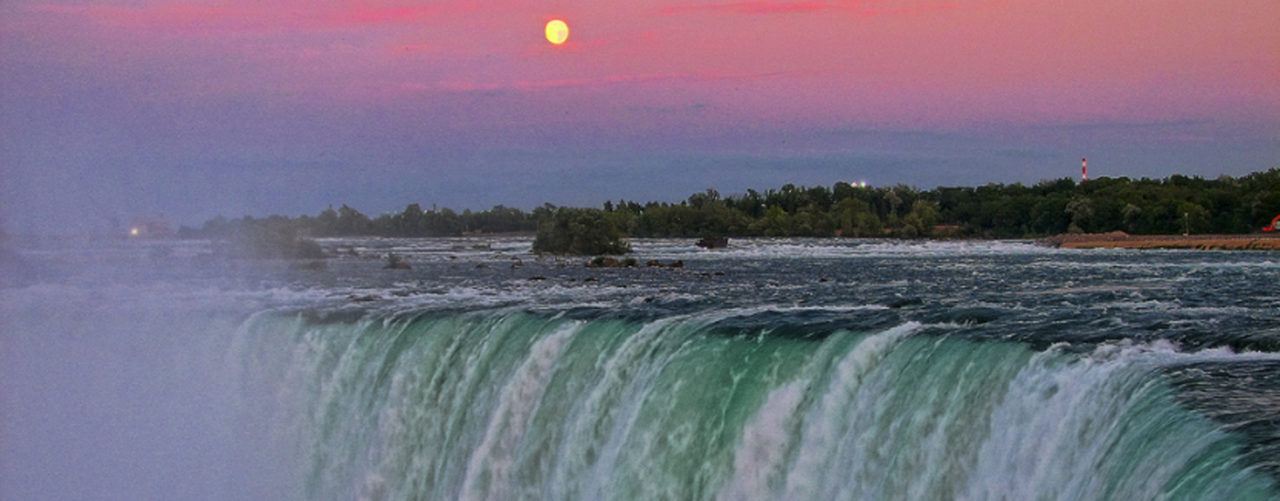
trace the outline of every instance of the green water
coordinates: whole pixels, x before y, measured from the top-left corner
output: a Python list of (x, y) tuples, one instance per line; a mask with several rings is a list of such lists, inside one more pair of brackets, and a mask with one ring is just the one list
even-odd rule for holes
[(645, 321), (576, 319), (501, 310), (451, 314), (371, 315), (356, 320), (321, 321), (297, 314), (259, 314), (238, 333), (237, 353), (248, 392), (269, 397), (283, 442), (295, 447), (298, 498), (323, 499), (1271, 499), (1275, 494), (1272, 479), (1243, 463), (1240, 440), (1178, 404), (1159, 368), (1196, 358), (1156, 345), (1115, 344), (1080, 353), (1053, 347), (1039, 352), (1019, 343), (968, 340), (947, 335), (944, 328), (911, 322), (872, 332), (839, 331), (819, 339), (771, 335), (776, 326), (727, 329), (716, 323), (743, 312), (715, 311)]

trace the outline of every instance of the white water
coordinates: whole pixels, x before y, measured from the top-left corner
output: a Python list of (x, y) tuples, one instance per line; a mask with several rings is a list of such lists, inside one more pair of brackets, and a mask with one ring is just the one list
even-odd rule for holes
[[(794, 241), (750, 243), (737, 254), (703, 254), (656, 241), (658, 255), (755, 270), (731, 280), (668, 270), (606, 270), (588, 286), (579, 267), (544, 282), (529, 282), (513, 268), (494, 281), (431, 282), (429, 272), (383, 280), (372, 263), (369, 281), (227, 283), (215, 281), (111, 281), (90, 285), (43, 282), (0, 289), (0, 499), (1274, 499), (1274, 479), (1244, 459), (1250, 438), (1187, 407), (1164, 373), (1174, 366), (1274, 363), (1275, 354), (1181, 348), (1171, 341), (1105, 340), (1037, 347), (992, 336), (1041, 325), (1043, 315), (1075, 315), (1142, 335), (1151, 315), (1194, 330), (1257, 315), (1277, 297), (1263, 286), (1247, 299), (1206, 300), (1197, 292), (1179, 293), (1219, 274), (1269, 271), (1267, 259), (1202, 269), (1193, 261), (1125, 269), (1109, 281), (1057, 278), (1062, 269), (1102, 274), (1120, 253), (1096, 263), (1038, 257), (1073, 256), (1020, 244), (913, 246)], [(849, 274), (828, 284), (771, 271), (775, 252), (801, 252), (810, 271)], [(882, 289), (884, 298), (914, 290), (926, 304), (899, 309), (866, 297)], [(990, 325), (951, 319), (951, 306), (997, 310)], [(987, 283), (1015, 283), (1012, 293), (961, 301), (948, 293), (981, 291)], [(711, 304), (646, 316), (608, 315), (709, 298)], [(953, 289), (932, 289), (943, 273), (972, 278)], [(942, 263), (913, 275), (917, 253)], [(492, 261), (511, 249), (472, 251), (475, 259)], [(452, 246), (421, 254), (445, 263)], [(574, 316), (564, 310), (590, 304), (594, 310)], [(1032, 257), (1004, 267), (1002, 255)], [(360, 294), (377, 294), (376, 302), (353, 302)], [(1080, 305), (1092, 293), (1104, 300)]]

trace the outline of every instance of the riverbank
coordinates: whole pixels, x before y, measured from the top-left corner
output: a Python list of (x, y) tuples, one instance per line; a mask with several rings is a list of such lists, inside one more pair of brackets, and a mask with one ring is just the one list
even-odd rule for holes
[(1230, 235), (1132, 235), (1117, 231), (1099, 234), (1063, 234), (1043, 239), (1046, 244), (1061, 248), (1184, 249), (1201, 250), (1280, 250), (1280, 233), (1266, 233)]

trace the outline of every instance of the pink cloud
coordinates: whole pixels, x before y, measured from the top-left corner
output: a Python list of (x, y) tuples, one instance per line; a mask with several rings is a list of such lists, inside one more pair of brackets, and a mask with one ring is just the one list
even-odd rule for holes
[(418, 43), (405, 43), (392, 46), (389, 50), (393, 55), (420, 54), (439, 53), (440, 48), (434, 45)]
[(360, 6), (354, 5), (339, 10), (329, 19), (335, 24), (341, 25), (350, 24), (360, 25), (405, 23), (410, 24), (423, 24), (441, 16), (471, 13), (482, 11), (480, 5), (472, 2), (461, 2), (439, 3), (431, 5), (420, 5), (416, 4), (375, 6), (366, 5), (366, 2), (360, 2)]
[(131, 7), (102, 4), (68, 5), (60, 4), (39, 4), (28, 7), (27, 12), (80, 17), (102, 26), (133, 29), (168, 30), (195, 33), (214, 31), (277, 33), (282, 29), (321, 30), (394, 24), (423, 25), (443, 22), (444, 17), (480, 12), (483, 6), (474, 2), (454, 1), (424, 5), (411, 3), (352, 1), (326, 4), (305, 1), (286, 0), (274, 2), (231, 2), (215, 6), (183, 2), (170, 2)]
[[(525, 91), (572, 87), (590, 87), (649, 82), (670, 80), (685, 77), (680, 75), (670, 74), (642, 74), (640, 75), (609, 75), (591, 78), (570, 78), (539, 80), (522, 80), (505, 83), (484, 83), (454, 80), (441, 82), (434, 88), (454, 92), (484, 92)], [(434, 90), (429, 86), (408, 84), (401, 87), (406, 89), (417, 90)]]
[(662, 15), (672, 15), (690, 12), (729, 12), (743, 14), (766, 14), (812, 12), (827, 10), (856, 10), (862, 2), (813, 2), (809, 1), (795, 2), (788, 2), (764, 0), (706, 4), (687, 4), (664, 7), (658, 12)]
[(49, 4), (35, 5), (30, 8), (31, 12), (75, 16), (85, 18), (102, 25), (132, 28), (152, 26), (163, 26), (180, 27), (196, 25), (210, 25), (230, 20), (252, 16), (253, 12), (248, 9), (195, 5), (187, 3), (167, 3), (141, 7), (123, 7), (111, 5), (53, 5)]
[(674, 81), (697, 82), (710, 82), (728, 80), (750, 80), (777, 77), (781, 73), (743, 74), (713, 72), (700, 72), (696, 73), (667, 73), (615, 74), (593, 77), (548, 79), (542, 80), (521, 80), (491, 83), (462, 80), (452, 80), (440, 81), (434, 85), (419, 83), (402, 83), (397, 86), (402, 90), (417, 92), (429, 92), (440, 91), (466, 93), (485, 93), (522, 92), (552, 89), (577, 88), (590, 88), (658, 83), (664, 83)]
[(658, 11), (660, 15), (673, 15), (694, 12), (725, 12), (751, 15), (772, 14), (810, 13), (826, 11), (837, 11), (867, 16), (890, 14), (906, 14), (951, 9), (959, 6), (961, 2), (950, 2), (940, 1), (904, 4), (897, 1), (869, 0), (804, 1), (752, 0), (705, 4), (685, 4), (663, 7)]

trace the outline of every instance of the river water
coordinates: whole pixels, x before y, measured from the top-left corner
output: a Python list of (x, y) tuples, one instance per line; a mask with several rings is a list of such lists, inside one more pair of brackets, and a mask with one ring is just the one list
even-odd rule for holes
[[(201, 242), (128, 242), (20, 246), (0, 279), (0, 499), (938, 499), (1276, 499), (1280, 474), (1280, 253), (1248, 252), (1056, 250), (1024, 242), (910, 242), (784, 239), (734, 240), (728, 249), (705, 251), (684, 240), (635, 240), (636, 269), (588, 269), (581, 259), (539, 259), (529, 253), (529, 239), (337, 239), (320, 241), (335, 256), (320, 270), (292, 269), (289, 262), (220, 260)], [(413, 270), (382, 270), (388, 251), (404, 256)], [(683, 267), (644, 267), (650, 259)]]

